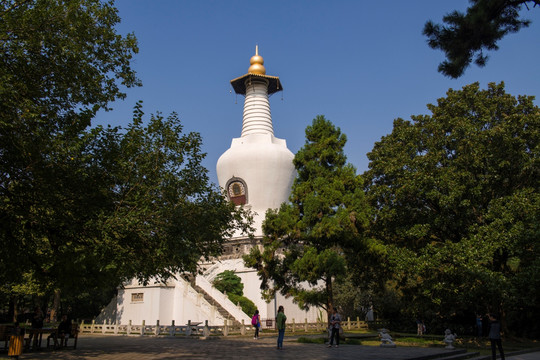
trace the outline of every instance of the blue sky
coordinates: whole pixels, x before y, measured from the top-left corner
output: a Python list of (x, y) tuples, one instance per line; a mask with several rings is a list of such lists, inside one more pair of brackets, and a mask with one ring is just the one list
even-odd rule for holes
[(316, 115), (324, 115), (347, 135), (346, 155), (360, 174), (368, 169), (367, 154), (381, 137), (391, 132), (393, 120), (399, 117), (409, 119), (411, 115), (429, 114), (425, 104), (434, 103), (450, 88), (457, 89), (477, 81), (484, 89), (489, 82), (505, 81), (507, 93), (540, 96), (540, 9), (523, 10), (522, 16), (533, 21), (531, 26), (515, 34), (510, 34), (499, 43), (501, 49), (491, 53), (486, 68), (472, 66), (461, 79), (448, 79), (436, 71), (444, 53), (429, 48), (422, 33), (424, 23), (430, 19), (440, 23), (445, 14), (455, 9), (465, 11), (469, 2), (464, 0), (444, 1), (423, 0), (403, 1), (336, 1), (302, 0), (246, 1), (116, 0), (122, 22), (117, 26), (121, 35), (132, 31), (138, 39), (140, 51), (134, 58), (133, 65), (144, 87), (128, 90), (126, 100), (112, 103), (113, 111), (99, 113), (93, 124), (124, 126), (131, 121), (133, 105), (142, 99), (146, 115), (159, 111), (166, 115), (174, 111), (178, 113), (186, 131), (196, 131), (202, 134), (206, 156), (204, 163), (212, 182), (217, 183), (215, 166), (219, 156), (229, 148), (232, 138), (241, 136), (243, 98), (231, 92), (230, 80), (246, 73), (256, 45), (264, 59), (267, 75), (279, 76), (285, 90), (270, 97), (275, 137), (287, 139), (288, 148), (295, 154), (305, 143), (305, 129)]

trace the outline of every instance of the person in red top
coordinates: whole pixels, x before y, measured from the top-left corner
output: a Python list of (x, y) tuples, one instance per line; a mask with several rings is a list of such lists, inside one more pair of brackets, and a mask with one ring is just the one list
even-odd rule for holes
[(252, 318), (252, 324), (255, 328), (254, 340), (259, 338), (259, 333), (261, 325), (260, 320), (260, 315), (258, 310), (255, 310), (255, 312)]

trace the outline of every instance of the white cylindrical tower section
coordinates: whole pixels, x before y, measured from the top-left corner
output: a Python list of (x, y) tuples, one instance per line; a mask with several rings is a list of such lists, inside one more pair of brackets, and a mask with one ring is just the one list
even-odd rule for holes
[(246, 90), (243, 114), (243, 121), (241, 137), (243, 137), (254, 134), (269, 134), (273, 135), (273, 128), (269, 101), (268, 98), (268, 81), (262, 78), (260, 79), (246, 79)]
[[(273, 127), (268, 96), (283, 89), (278, 77), (266, 75), (263, 58), (258, 53), (257, 47), (256, 54), (251, 58), (248, 73), (230, 81), (235, 93), (245, 96), (241, 137), (233, 139), (230, 147), (217, 161), (217, 173), (220, 186), (225, 189), (229, 200), (235, 204), (255, 212), (253, 225), (256, 236), (262, 236), (262, 225), (267, 209), (278, 209), (282, 203), (288, 200), (296, 172), (293, 164), (294, 154), (287, 148), (285, 140), (274, 137)], [(245, 236), (239, 232), (232, 237), (240, 237)]]

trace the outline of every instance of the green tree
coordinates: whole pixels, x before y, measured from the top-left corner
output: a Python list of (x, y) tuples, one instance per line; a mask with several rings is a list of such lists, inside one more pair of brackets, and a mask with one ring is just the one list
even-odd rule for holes
[(217, 275), (213, 282), (213, 286), (220, 291), (224, 293), (231, 294), (239, 295), (239, 296), (243, 295), (243, 291), (244, 285), (241, 281), (241, 278), (234, 273), (234, 271), (227, 270)]
[(244, 258), (247, 265), (256, 268), (262, 281), (262, 287), (270, 298), (277, 290), (286, 296), (292, 296), (301, 307), (320, 306), (327, 310), (333, 307), (334, 282), (338, 281), (346, 275), (347, 269), (346, 253), (352, 249), (359, 252), (363, 241), (363, 235), (368, 219), (361, 178), (356, 175), (354, 167), (347, 163), (343, 149), (346, 142), (346, 136), (323, 116), (316, 116), (311, 126), (306, 127), (306, 143), (295, 156), (294, 163), (297, 173), (289, 203), (285, 203), (278, 209), (268, 210), (263, 225), (264, 236), (262, 252), (257, 248), (253, 248), (250, 254)]
[(540, 6), (540, 0), (470, 0), (471, 5), (467, 10), (466, 14), (456, 11), (450, 13), (443, 17), (443, 21), (448, 26), (442, 26), (429, 21), (424, 26), (423, 34), (427, 36), (429, 46), (434, 49), (440, 49), (445, 53), (446, 59), (438, 66), (438, 71), (449, 77), (456, 78), (461, 76), (474, 59), (475, 64), (481, 67), (485, 66), (488, 56), (484, 52), (498, 49), (497, 42), (509, 33), (514, 33), (529, 25), (531, 21), (520, 18), (519, 13), (523, 6), (528, 7), (528, 3)]
[(227, 294), (228, 299), (235, 304), (239, 304), (244, 312), (246, 314), (251, 317), (257, 309), (255, 304), (249, 299), (243, 295), (243, 291), (244, 285), (241, 280), (242, 279), (231, 270), (225, 270), (225, 271), (217, 275), (213, 282), (213, 286), (220, 291)]
[(165, 118), (159, 114), (152, 116), (147, 124), (143, 125), (142, 111), (140, 103), (135, 109), (133, 123), (128, 126), (125, 133), (119, 133), (119, 129), (108, 128), (100, 138), (99, 151), (107, 156), (100, 165), (107, 177), (108, 191), (107, 196), (111, 206), (106, 214), (99, 214), (99, 236), (105, 236), (103, 252), (113, 255), (114, 264), (119, 264), (124, 277), (137, 277), (142, 283), (155, 276), (165, 279), (177, 272), (196, 272), (199, 259), (221, 254), (223, 239), (232, 236), (235, 229), (247, 229), (243, 220), (244, 212), (228, 202), (219, 189), (209, 182), (208, 173), (201, 163), (206, 154), (201, 152), (202, 140), (199, 133), (194, 132), (183, 134), (181, 124), (176, 114)]
[[(28, 254), (45, 255), (36, 243), (47, 242), (52, 233), (60, 233), (61, 226), (83, 222), (87, 218), (75, 219), (69, 208), (59, 209), (65, 203), (80, 207), (100, 201), (100, 194), (96, 193), (89, 198), (82, 196), (88, 183), (81, 182), (86, 165), (81, 165), (80, 157), (75, 156), (90, 135), (82, 133), (97, 111), (106, 107), (109, 102), (125, 96), (121, 88), (140, 84), (130, 66), (131, 57), (138, 51), (134, 35), (119, 36), (113, 27), (120, 21), (117, 12), (112, 3), (95, 0), (65, 1), (44, 0), (6, 1), (0, 2), (0, 114), (0, 239), (2, 248), (0, 270), (3, 284), (13, 284), (11, 295), (42, 294), (53, 285), (47, 282), (34, 281), (36, 277), (43, 277), (39, 266), (46, 268), (51, 264), (37, 264), (38, 259)], [(25, 269), (24, 282), (29, 285), (18, 286), (23, 280), (20, 269)], [(44, 204), (55, 204), (54, 210)], [(69, 271), (77, 264), (73, 264), (64, 271)]]
[(95, 128), (86, 133), (65, 150), (47, 159), (45, 166), (36, 169), (33, 183), (12, 184), (10, 190), (21, 197), (12, 197), (3, 210), (11, 231), (8, 244), (0, 250), (4, 259), (18, 261), (18, 265), (6, 269), (5, 279), (14, 286), (7, 290), (17, 294), (18, 284), (29, 279), (38, 286), (32, 292), (37, 295), (39, 290), (46, 294), (59, 291), (72, 300), (91, 289), (108, 293), (123, 281), (135, 277), (144, 283), (152, 277), (164, 279), (178, 272), (196, 272), (198, 260), (221, 254), (223, 239), (232, 235), (231, 230), (241, 226), (241, 210), (236, 210), (209, 181), (206, 169), (202, 167), (201, 137), (198, 133), (183, 134), (179, 118), (174, 114), (165, 119), (159, 114), (151, 117), (147, 125), (143, 125), (142, 105), (137, 105), (133, 122), (124, 130), (117, 128)]
[(159, 114), (152, 116), (145, 127), (141, 104), (135, 107), (133, 121), (126, 129), (101, 127), (90, 129), (91, 120), (98, 110), (107, 109), (110, 102), (125, 96), (123, 88), (140, 85), (130, 65), (132, 55), (138, 51), (135, 36), (116, 34), (115, 26), (120, 20), (113, 3), (96, 0), (44, 0), (0, 1), (0, 259), (1, 291), (12, 297), (12, 305), (28, 294), (46, 301), (53, 296), (74, 302), (101, 288), (106, 295), (125, 279), (136, 277), (143, 282), (152, 277), (165, 278), (179, 271), (195, 271), (198, 258), (220, 254), (222, 238), (230, 235), (229, 229), (240, 225), (240, 210), (227, 203), (218, 189), (209, 184), (207, 172), (202, 166), (201, 137), (196, 133), (183, 134), (179, 118), (174, 114), (165, 119)]
[(437, 105), (427, 105), (432, 115), (412, 116), (412, 121), (395, 120), (392, 133), (382, 138), (368, 155), (370, 170), (365, 173), (367, 196), (376, 210), (371, 230), (373, 236), (387, 244), (388, 258), (392, 265), (397, 287), (409, 301), (408, 312), (429, 314), (438, 320), (474, 316), (474, 311), (508, 312), (517, 305), (524, 312), (538, 311), (539, 302), (538, 291), (524, 293), (523, 289), (538, 285), (534, 277), (538, 270), (539, 241), (538, 222), (539, 218), (538, 197), (540, 164), (540, 109), (533, 104), (533, 97), (523, 96), (516, 98), (506, 93), (502, 84), (489, 84), (488, 90), (481, 90), (478, 84), (469, 85), (459, 91), (449, 90), (446, 98), (439, 99)]

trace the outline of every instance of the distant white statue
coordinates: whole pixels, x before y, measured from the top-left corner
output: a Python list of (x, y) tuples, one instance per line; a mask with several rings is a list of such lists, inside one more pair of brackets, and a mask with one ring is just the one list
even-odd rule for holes
[(445, 332), (444, 342), (448, 345), (444, 348), (451, 350), (456, 348), (453, 345), (453, 344), (457, 337), (457, 334), (452, 334), (451, 330), (450, 329), (446, 329)]
[(380, 346), (383, 347), (396, 347), (396, 345), (393, 341), (393, 340), (389, 333), (388, 335), (388, 330), (384, 328), (383, 329), (379, 329), (379, 335), (381, 342)]
[(366, 321), (374, 321), (374, 315), (373, 306), (369, 306), (371, 307), (367, 310), (365, 318)]

